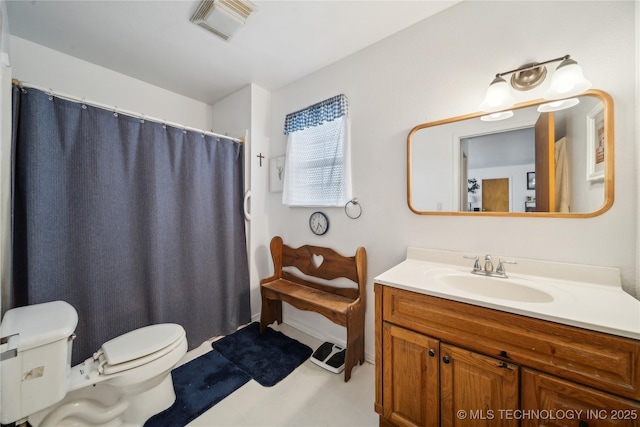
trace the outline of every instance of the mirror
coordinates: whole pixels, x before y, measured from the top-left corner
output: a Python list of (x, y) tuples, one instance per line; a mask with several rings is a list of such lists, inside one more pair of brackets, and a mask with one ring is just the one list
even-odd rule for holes
[[(607, 92), (591, 90), (576, 98), (554, 102), (539, 100), (518, 104), (509, 111), (491, 115), (476, 113), (419, 125), (412, 129), (407, 140), (407, 182), (409, 208), (416, 214), (455, 215), (576, 217), (592, 217), (603, 213), (613, 205), (614, 183), (613, 102)], [(503, 120), (494, 120), (499, 115), (511, 116)]]

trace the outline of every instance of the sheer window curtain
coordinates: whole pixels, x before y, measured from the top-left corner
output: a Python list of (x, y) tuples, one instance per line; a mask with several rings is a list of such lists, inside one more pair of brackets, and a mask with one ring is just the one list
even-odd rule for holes
[(350, 133), (347, 99), (345, 95), (339, 95), (299, 111), (286, 116), (284, 133), (288, 134), (283, 195), (283, 203), (293, 206), (344, 206), (352, 197)]
[(186, 330), (191, 349), (212, 336), (229, 333), (250, 320), (249, 284), (244, 217), (242, 213), (243, 187), (243, 145), (231, 141), (171, 127), (52, 97), (38, 90), (14, 87), (13, 94), (20, 101), (14, 103), (14, 130), (16, 139), (14, 220), (14, 289), (18, 306), (61, 299), (73, 305), (79, 313), (78, 338), (74, 344), (74, 364), (88, 357), (105, 341), (133, 329), (154, 323), (171, 322), (181, 324)]

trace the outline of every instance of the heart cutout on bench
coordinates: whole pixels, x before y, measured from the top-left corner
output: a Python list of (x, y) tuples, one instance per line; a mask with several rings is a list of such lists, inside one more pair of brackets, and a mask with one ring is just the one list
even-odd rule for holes
[(321, 255), (312, 254), (312, 261), (313, 265), (317, 268), (320, 268), (324, 261), (324, 257)]

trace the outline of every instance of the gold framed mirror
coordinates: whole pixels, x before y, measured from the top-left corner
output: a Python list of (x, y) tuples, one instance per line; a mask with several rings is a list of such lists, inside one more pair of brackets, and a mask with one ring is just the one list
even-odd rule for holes
[(518, 104), (508, 111), (489, 115), (479, 112), (418, 125), (411, 130), (407, 138), (407, 199), (409, 208), (416, 214), (426, 215), (501, 216), (584, 218), (600, 215), (612, 206), (614, 199), (614, 145), (613, 102), (609, 94), (599, 90), (590, 90), (577, 97), (558, 101), (537, 100)]

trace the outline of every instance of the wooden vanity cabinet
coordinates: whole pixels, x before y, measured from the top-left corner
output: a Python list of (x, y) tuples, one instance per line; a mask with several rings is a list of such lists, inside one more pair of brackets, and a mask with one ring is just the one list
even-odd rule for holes
[[(383, 382), (392, 385), (383, 389), (383, 398), (385, 403), (383, 417), (396, 426), (461, 426), (468, 425), (468, 417), (487, 422), (487, 425), (516, 426), (518, 422), (497, 419), (491, 422), (501, 408), (508, 408), (514, 410), (518, 408), (518, 366), (477, 353), (441, 342), (436, 339), (384, 322), (383, 342), (388, 343), (383, 350), (385, 365)], [(473, 413), (467, 413), (467, 408), (481, 408)], [(459, 410), (465, 411), (465, 416), (460, 416)]]
[[(376, 284), (375, 289), (376, 313), (376, 409), (382, 426), (571, 426), (575, 427), (626, 426), (640, 427), (640, 342), (633, 340), (453, 301)], [(557, 419), (556, 414), (565, 415), (565, 419)]]

